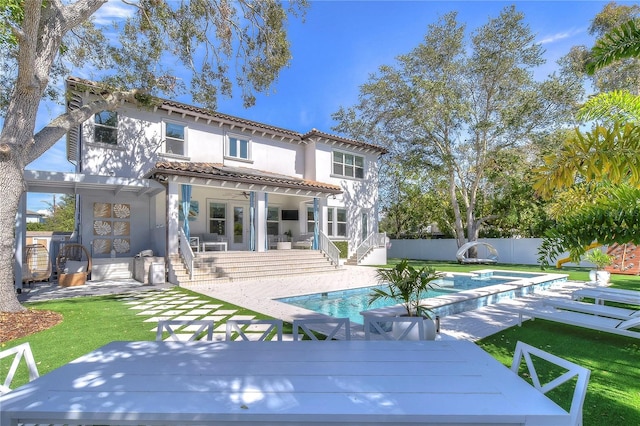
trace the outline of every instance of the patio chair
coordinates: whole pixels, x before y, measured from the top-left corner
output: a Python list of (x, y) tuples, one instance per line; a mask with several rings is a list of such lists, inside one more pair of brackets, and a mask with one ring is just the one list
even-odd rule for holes
[[(250, 320), (227, 320), (226, 325), (226, 340), (265, 341), (275, 330), (275, 340), (282, 341), (283, 327), (283, 321), (275, 319), (274, 320), (262, 319), (252, 319)], [(236, 336), (232, 335), (236, 332)], [(274, 340), (273, 338), (269, 340)]]
[(58, 284), (63, 287), (84, 285), (91, 274), (92, 266), (92, 259), (87, 248), (80, 244), (68, 243), (61, 247), (56, 260), (56, 268), (58, 275)]
[(349, 318), (307, 318), (307, 319), (293, 320), (293, 340), (296, 341), (303, 340), (305, 336), (312, 340), (323, 340), (318, 338), (310, 328), (312, 325), (319, 332), (325, 335), (327, 341), (335, 339), (339, 332), (343, 329), (344, 335), (344, 340), (350, 340), (350, 322)]
[(640, 310), (628, 309), (619, 307), (590, 303), (559, 298), (551, 298), (543, 300), (543, 304), (546, 306), (550, 306), (559, 309), (602, 316), (610, 318), (615, 318), (624, 320), (636, 317), (640, 317)]
[(7, 358), (13, 356), (13, 360), (6, 376), (3, 382), (0, 386), (0, 395), (3, 395), (11, 390), (11, 384), (22, 359), (24, 359), (29, 373), (29, 382), (39, 377), (39, 374), (37, 368), (29, 343), (28, 342), (0, 352), (0, 359)]
[[(518, 341), (516, 347), (512, 364), (511, 370), (518, 375), (523, 358), (526, 365), (525, 373), (527, 374), (535, 388), (544, 394), (557, 387), (577, 377), (574, 389), (573, 396), (569, 412), (572, 421), (571, 424), (577, 426), (582, 425), (582, 412), (584, 400), (590, 375), (590, 370), (559, 357), (541, 350), (522, 342)], [(544, 384), (541, 383), (535, 364), (541, 367), (542, 363), (537, 360), (534, 362), (534, 358), (538, 358), (560, 367), (566, 371), (554, 379)]]
[(426, 340), (424, 326), (424, 319), (421, 317), (402, 317), (382, 316), (378, 317), (372, 316), (365, 316), (364, 326), (365, 334), (365, 340), (372, 340), (373, 335), (377, 335), (386, 340)]
[[(183, 341), (191, 341), (200, 340), (213, 341), (214, 320), (160, 320), (158, 324), (156, 336), (156, 341), (163, 341), (163, 332), (166, 331), (170, 334), (166, 340)], [(206, 331), (206, 335), (201, 339), (198, 338)]]

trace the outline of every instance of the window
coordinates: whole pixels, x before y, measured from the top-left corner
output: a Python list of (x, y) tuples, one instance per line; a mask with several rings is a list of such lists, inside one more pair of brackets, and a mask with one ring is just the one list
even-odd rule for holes
[(99, 143), (103, 143), (113, 145), (117, 145), (118, 121), (117, 111), (103, 111), (94, 115), (94, 142)]
[(215, 233), (222, 236), (226, 235), (226, 204), (222, 203), (210, 202), (209, 205), (209, 233)]
[(279, 235), (279, 207), (268, 207), (267, 212), (267, 235)]
[(171, 154), (181, 155), (185, 155), (185, 126), (180, 124), (165, 122), (165, 142), (166, 140), (165, 152)]
[(310, 233), (314, 233), (315, 229), (314, 212), (314, 211), (313, 207), (307, 207), (307, 232)]
[(327, 211), (327, 226), (328, 236), (333, 236), (334, 234), (334, 209), (332, 208), (328, 208)]
[(240, 159), (249, 159), (249, 140), (239, 138), (235, 137), (229, 136), (228, 140), (227, 155), (228, 157), (232, 157)]
[(350, 154), (334, 151), (333, 154), (333, 174), (347, 177), (358, 178), (364, 178), (364, 158), (362, 157)]
[(337, 234), (335, 235), (342, 237), (346, 237), (347, 233), (347, 213), (346, 209), (339, 209), (341, 208), (337, 209)]

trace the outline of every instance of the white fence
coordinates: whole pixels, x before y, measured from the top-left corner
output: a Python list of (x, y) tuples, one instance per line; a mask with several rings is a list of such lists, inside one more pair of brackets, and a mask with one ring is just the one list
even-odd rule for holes
[[(455, 239), (443, 239), (409, 240), (405, 239), (397, 240), (395, 239), (391, 241), (391, 246), (388, 251), (388, 258), (403, 258), (425, 260), (448, 261), (456, 261), (456, 253), (458, 248)], [(479, 241), (488, 243), (495, 247), (499, 254), (498, 262), (509, 264), (524, 264), (537, 265), (538, 248), (543, 239), (538, 238), (506, 239), (493, 239), (480, 239)], [(554, 259), (549, 263), (553, 266), (558, 259)], [(565, 266), (577, 266), (573, 263), (566, 263)], [(483, 247), (478, 247), (481, 256)], [(589, 265), (588, 262), (580, 265), (583, 266)], [(568, 255), (562, 255), (559, 259), (566, 257)]]

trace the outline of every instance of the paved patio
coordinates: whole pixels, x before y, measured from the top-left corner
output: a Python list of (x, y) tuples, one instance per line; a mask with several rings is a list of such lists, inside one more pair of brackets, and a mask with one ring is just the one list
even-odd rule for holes
[[(125, 302), (150, 324), (150, 332), (155, 332), (155, 325), (159, 319), (213, 319), (222, 324), (216, 328), (216, 338), (221, 339), (224, 335), (223, 322), (229, 319), (250, 319), (221, 309), (219, 305), (211, 304), (208, 300), (197, 298), (185, 298), (182, 294), (172, 291), (172, 284), (144, 285), (134, 280), (90, 282), (83, 286), (73, 287), (60, 287), (55, 283), (38, 283), (18, 296), (21, 301), (37, 301), (57, 298), (114, 294), (121, 294)], [(314, 275), (224, 283), (189, 288), (196, 292), (289, 322), (295, 319), (317, 314), (307, 310), (272, 300), (281, 297), (369, 286), (376, 283), (376, 268), (357, 266), (346, 266), (334, 272)], [(493, 334), (518, 323), (518, 310), (525, 307), (533, 308), (541, 305), (546, 296), (568, 296), (571, 292), (587, 285), (582, 282), (566, 282), (553, 285), (550, 289), (537, 294), (506, 301), (440, 319), (441, 338), (451, 338), (468, 339), (474, 341)], [(352, 328), (353, 338), (363, 338), (362, 326), (357, 325)]]

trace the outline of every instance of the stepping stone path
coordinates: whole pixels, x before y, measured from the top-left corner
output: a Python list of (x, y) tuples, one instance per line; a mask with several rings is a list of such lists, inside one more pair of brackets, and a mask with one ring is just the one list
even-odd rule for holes
[[(139, 311), (135, 314), (145, 318), (141, 320), (150, 325), (149, 331), (155, 337), (157, 330), (157, 323), (161, 320), (214, 320), (214, 331), (213, 338), (216, 342), (226, 340), (226, 321), (232, 319), (238, 320), (255, 319), (254, 315), (238, 314), (236, 310), (223, 308), (223, 305), (214, 303), (209, 299), (202, 297), (188, 295), (174, 288), (158, 290), (152, 290), (121, 295), (121, 299), (132, 310)], [(253, 334), (256, 340), (260, 337), (264, 328), (254, 325), (247, 328), (244, 333), (251, 339)], [(190, 334), (180, 334), (180, 331), (190, 331), (188, 326), (176, 333), (180, 340), (187, 340)], [(282, 340), (294, 340), (291, 334), (284, 334)]]

